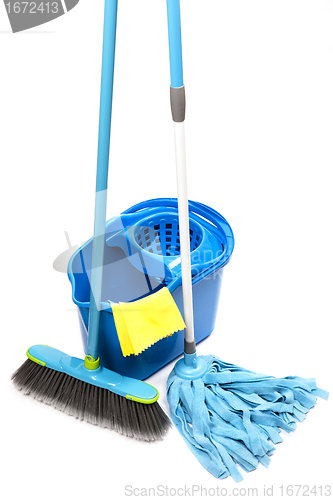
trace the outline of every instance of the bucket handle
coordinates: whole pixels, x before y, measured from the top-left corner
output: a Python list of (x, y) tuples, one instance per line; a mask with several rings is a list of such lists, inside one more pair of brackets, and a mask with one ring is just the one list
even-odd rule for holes
[[(195, 215), (199, 216), (199, 222), (209, 228), (216, 230), (225, 234), (227, 240), (227, 245), (231, 255), (234, 245), (233, 246), (234, 236), (231, 228), (224, 217), (215, 210), (202, 203), (196, 202), (189, 200), (189, 211)], [(155, 199), (147, 200), (135, 205), (122, 213), (125, 214), (135, 213), (147, 208), (166, 207), (178, 208), (178, 203), (176, 198), (157, 198)]]

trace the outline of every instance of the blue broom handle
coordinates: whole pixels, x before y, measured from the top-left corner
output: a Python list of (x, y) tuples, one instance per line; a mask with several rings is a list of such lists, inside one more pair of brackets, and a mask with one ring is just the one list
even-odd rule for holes
[(110, 139), (113, 88), (116, 33), (118, 0), (105, 0), (103, 42), (102, 68), (100, 102), (99, 131), (95, 206), (94, 229), (92, 254), (92, 258), (90, 303), (89, 314), (87, 354), (97, 360), (98, 354), (98, 341), (102, 287), (102, 279), (104, 255), (106, 214)]

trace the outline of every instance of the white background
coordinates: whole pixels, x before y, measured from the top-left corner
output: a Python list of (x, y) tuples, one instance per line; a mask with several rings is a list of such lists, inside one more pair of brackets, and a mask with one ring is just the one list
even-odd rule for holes
[[(316, 378), (319, 386), (332, 392), (332, 269), (333, 61), (333, 5), (331, 0), (182, 0), (185, 85), (187, 93), (187, 142), (190, 198), (212, 206), (226, 217), (234, 230), (236, 243), (233, 258), (225, 270), (216, 328), (211, 337), (199, 345), (199, 354), (213, 353), (232, 363), (275, 376), (297, 375)], [(82, 497), (89, 493), (104, 499), (125, 498), (125, 485), (144, 487), (197, 485), (227, 488), (229, 496), (236, 495), (232, 478), (220, 482), (208, 474), (194, 458), (174, 428), (162, 443), (142, 444), (76, 420), (16, 392), (9, 375), (25, 360), (25, 350), (35, 343), (49, 344), (76, 356), (83, 357), (78, 323), (67, 275), (53, 270), (53, 260), (67, 248), (64, 230), (75, 245), (92, 236), (98, 120), (103, 12), (103, 1), (82, 0), (73, 11), (46, 25), (12, 35), (3, 3), (0, 7), (0, 49), (1, 283), (2, 358), (1, 363), (1, 448), (5, 463), (1, 489), (9, 488), (9, 499), (32, 498), (36, 490), (48, 499)], [(108, 218), (145, 199), (176, 195), (172, 121), (169, 108), (169, 74), (165, 0), (121, 0), (119, 12), (109, 185)], [(320, 400), (304, 422), (276, 448), (270, 467), (251, 472), (237, 487), (262, 489), (273, 485), (276, 497), (282, 484), (319, 485), (331, 484), (332, 403)], [(148, 380), (161, 391), (161, 405), (167, 410), (165, 383), (173, 363)]]

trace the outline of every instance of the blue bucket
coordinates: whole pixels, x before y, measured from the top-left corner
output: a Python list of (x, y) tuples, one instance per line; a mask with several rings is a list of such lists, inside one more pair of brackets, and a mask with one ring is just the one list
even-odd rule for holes
[[(183, 315), (178, 217), (178, 201), (173, 198), (160, 198), (139, 203), (106, 223), (103, 281), (98, 352), (102, 365), (118, 373), (142, 380), (150, 376), (182, 353), (184, 345), (184, 332), (181, 331), (161, 340), (138, 355), (123, 357), (116, 330), (111, 307), (112, 302), (132, 302), (156, 292), (166, 285)], [(224, 267), (230, 259), (234, 246), (234, 238), (230, 225), (218, 212), (201, 203), (189, 201), (189, 222), (190, 234), (195, 338), (197, 343), (205, 338), (214, 330)], [(82, 339), (85, 353), (87, 349), (92, 249), (92, 238), (73, 254), (68, 265), (68, 274), (72, 287), (72, 299), (78, 307)]]

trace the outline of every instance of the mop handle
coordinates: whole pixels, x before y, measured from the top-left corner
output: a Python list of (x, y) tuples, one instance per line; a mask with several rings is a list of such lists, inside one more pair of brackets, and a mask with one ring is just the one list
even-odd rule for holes
[(167, 8), (170, 64), (171, 84), (170, 94), (171, 106), (171, 110), (174, 123), (175, 146), (176, 158), (179, 223), (181, 258), (184, 320), (186, 325), (185, 334), (185, 353), (191, 355), (195, 353), (195, 346), (193, 312), (191, 261), (189, 230), (189, 213), (187, 187), (187, 177), (185, 143), (185, 89), (183, 79), (182, 44), (181, 31), (180, 0), (167, 0)]
[(114, 68), (117, 16), (117, 8), (118, 4), (117, 0), (105, 0), (103, 42), (102, 67), (100, 100), (99, 130), (95, 205), (94, 228), (92, 254), (90, 302), (89, 315), (87, 355), (97, 360), (98, 352), (98, 340), (101, 302), (102, 288), (102, 280), (105, 240), (105, 233), (107, 198), (107, 191), (111, 122)]

